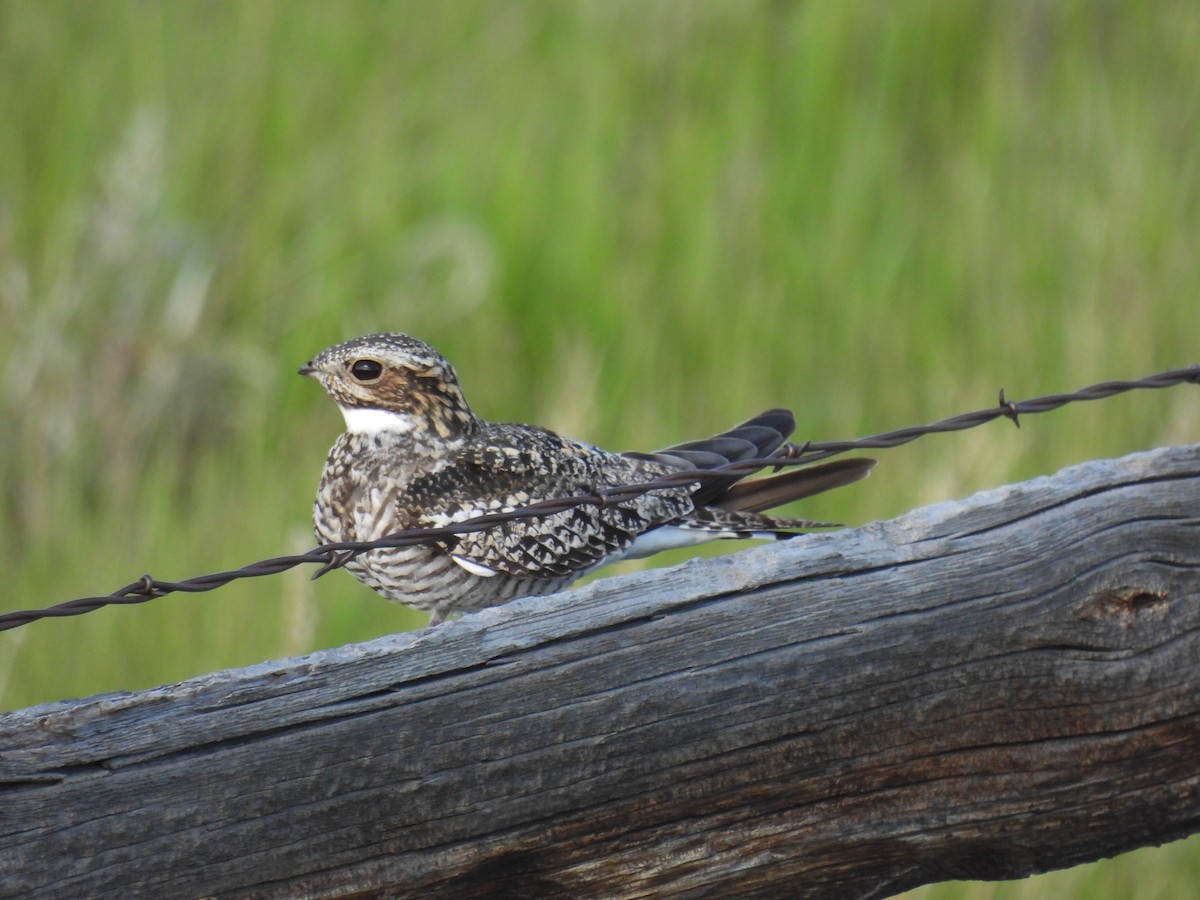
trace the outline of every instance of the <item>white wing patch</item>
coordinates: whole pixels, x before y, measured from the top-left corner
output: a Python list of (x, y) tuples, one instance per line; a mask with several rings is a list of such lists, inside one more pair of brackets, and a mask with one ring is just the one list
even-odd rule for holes
[(455, 563), (468, 572), (474, 575), (482, 577), (491, 577), (499, 574), (497, 570), (492, 569), (461, 556), (452, 554), (451, 558)]

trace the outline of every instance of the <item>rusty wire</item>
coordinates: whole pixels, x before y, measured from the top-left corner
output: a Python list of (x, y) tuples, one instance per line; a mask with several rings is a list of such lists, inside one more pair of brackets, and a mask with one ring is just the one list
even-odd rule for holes
[(1166, 371), (1137, 380), (1102, 382), (1068, 394), (1055, 394), (1018, 402), (1007, 401), (1001, 389), (998, 405), (921, 425), (904, 428), (852, 440), (788, 444), (771, 457), (736, 461), (710, 470), (682, 470), (645, 482), (615, 486), (599, 492), (549, 499), (512, 509), (486, 514), (443, 527), (400, 530), (376, 541), (323, 544), (305, 553), (257, 561), (237, 569), (171, 582), (159, 580), (147, 575), (107, 595), (74, 599), (45, 608), (0, 614), (0, 632), (41, 619), (79, 615), (105, 606), (141, 603), (177, 592), (206, 592), (236, 580), (277, 574), (308, 563), (321, 565), (314, 578), (343, 565), (357, 555), (374, 549), (399, 547), (448, 539), (463, 534), (484, 530), (510, 520), (546, 516), (584, 506), (600, 507), (634, 498), (642, 494), (735, 475), (744, 476), (768, 468), (803, 465), (849, 451), (892, 448), (926, 435), (970, 429), (1002, 417), (1019, 426), (1019, 416), (1048, 412), (1070, 403), (1101, 399), (1133, 390), (1166, 388), (1185, 383), (1200, 384), (1200, 364)]

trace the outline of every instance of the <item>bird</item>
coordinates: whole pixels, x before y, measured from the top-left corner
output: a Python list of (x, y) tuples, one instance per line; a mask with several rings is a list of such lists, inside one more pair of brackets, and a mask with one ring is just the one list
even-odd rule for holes
[[(377, 540), (402, 529), (446, 527), (483, 514), (508, 511), (540, 500), (593, 494), (675, 473), (708, 470), (742, 459), (789, 459), (798, 449), (788, 441), (796, 421), (787, 409), (770, 409), (718, 435), (649, 452), (611, 452), (533, 425), (492, 422), (480, 417), (469, 407), (452, 364), (428, 343), (403, 333), (377, 333), (349, 340), (320, 352), (297, 371), (318, 381), (342, 412), (346, 429), (333, 443), (322, 471), (313, 508), (314, 532), (319, 543)], [(865, 478), (875, 460), (845, 459), (755, 478), (737, 474), (712, 477), (603, 504), (578, 506), (535, 518), (514, 518), (480, 530), (401, 547), (373, 549), (338, 561), (359, 580), (389, 600), (430, 613), (430, 624), (527, 596), (553, 593), (607, 563), (727, 538), (791, 538), (801, 530), (832, 524), (765, 515), (764, 510)]]

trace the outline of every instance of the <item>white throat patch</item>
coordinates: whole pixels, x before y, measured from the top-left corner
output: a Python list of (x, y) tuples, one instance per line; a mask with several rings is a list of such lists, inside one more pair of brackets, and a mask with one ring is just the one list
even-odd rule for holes
[(340, 406), (348, 433), (371, 434), (387, 433), (402, 434), (412, 431), (416, 425), (415, 419), (411, 416), (382, 409)]

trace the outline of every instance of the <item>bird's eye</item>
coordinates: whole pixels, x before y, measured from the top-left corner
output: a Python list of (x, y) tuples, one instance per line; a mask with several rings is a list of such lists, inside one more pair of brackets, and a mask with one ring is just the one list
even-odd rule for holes
[(358, 359), (353, 362), (351, 366), (351, 373), (359, 382), (369, 382), (378, 379), (384, 370), (382, 364), (375, 360), (371, 359)]

